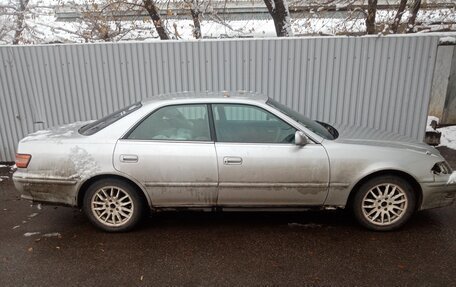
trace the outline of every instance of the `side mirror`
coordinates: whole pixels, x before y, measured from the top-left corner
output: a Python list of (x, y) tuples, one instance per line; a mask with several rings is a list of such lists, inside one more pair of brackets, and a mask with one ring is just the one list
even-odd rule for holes
[(295, 134), (295, 144), (301, 146), (303, 146), (309, 143), (307, 136), (302, 132), (300, 131), (296, 131)]

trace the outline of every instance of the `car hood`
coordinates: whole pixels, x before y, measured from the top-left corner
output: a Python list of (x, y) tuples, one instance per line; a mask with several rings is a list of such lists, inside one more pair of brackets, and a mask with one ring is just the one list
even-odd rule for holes
[(30, 134), (24, 138), (20, 141), (21, 143), (35, 141), (57, 141), (65, 139), (70, 139), (82, 137), (78, 132), (81, 127), (93, 121), (81, 121), (65, 125), (51, 128), (44, 130), (40, 130)]
[(423, 142), (418, 141), (418, 140), (394, 133), (369, 128), (351, 127), (338, 127), (339, 135), (335, 142), (344, 143), (366, 145), (373, 146), (394, 148), (412, 150), (417, 152), (428, 153), (440, 156), (440, 153), (433, 147)]

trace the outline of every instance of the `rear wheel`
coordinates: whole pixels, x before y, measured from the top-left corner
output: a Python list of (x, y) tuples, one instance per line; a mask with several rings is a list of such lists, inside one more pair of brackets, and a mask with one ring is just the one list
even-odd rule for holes
[(361, 186), (355, 195), (353, 202), (353, 210), (356, 218), (360, 224), (372, 230), (382, 231), (386, 231), (398, 229), (410, 219), (415, 209), (416, 199), (411, 185), (405, 180), (399, 177), (390, 175), (392, 176), (379, 176), (368, 181)]
[(116, 179), (104, 179), (96, 182), (90, 186), (85, 194), (83, 208), (85, 213), (94, 225), (105, 231), (112, 232), (120, 232), (132, 229), (140, 220), (142, 216), (144, 208), (144, 203), (137, 190), (129, 184), (123, 181)]

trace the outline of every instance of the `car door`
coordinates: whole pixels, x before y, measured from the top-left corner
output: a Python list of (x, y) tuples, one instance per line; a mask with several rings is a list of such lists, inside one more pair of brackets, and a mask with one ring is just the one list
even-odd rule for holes
[(187, 105), (173, 105), (161, 107), (149, 115), (128, 133), (124, 138), (119, 140), (115, 149), (113, 161), (116, 169), (133, 177), (144, 185), (154, 206), (158, 207), (163, 206), (212, 206), (216, 204), (218, 175), (214, 143), (211, 139), (208, 116), (207, 104), (189, 104)]
[(296, 129), (275, 115), (257, 106), (241, 104), (213, 104), (212, 108), (216, 138), (215, 146), (218, 160), (219, 180), (219, 192), (217, 204), (221, 206), (286, 206), (323, 205), (328, 192), (329, 174), (329, 163), (327, 155), (324, 149), (320, 144), (310, 143), (304, 146), (294, 145), (294, 136)]

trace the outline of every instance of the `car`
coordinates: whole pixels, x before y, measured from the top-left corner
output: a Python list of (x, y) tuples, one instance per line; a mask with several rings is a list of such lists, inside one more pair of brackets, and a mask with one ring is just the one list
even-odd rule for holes
[(416, 211), (450, 205), (455, 201), (456, 189), (455, 173), (436, 149), (424, 143), (398, 135), (376, 130), (357, 127), (335, 127), (326, 123), (312, 120), (284, 105), (259, 93), (238, 91), (234, 92), (184, 92), (158, 96), (131, 105), (96, 121), (79, 122), (30, 134), (19, 142), (16, 158), (17, 169), (13, 176), (15, 187), (26, 200), (82, 208), (91, 222), (104, 231), (117, 232), (130, 230), (138, 223), (145, 213), (151, 211), (188, 209), (214, 211), (264, 210), (350, 209), (361, 225), (372, 230), (385, 231), (399, 229)]

